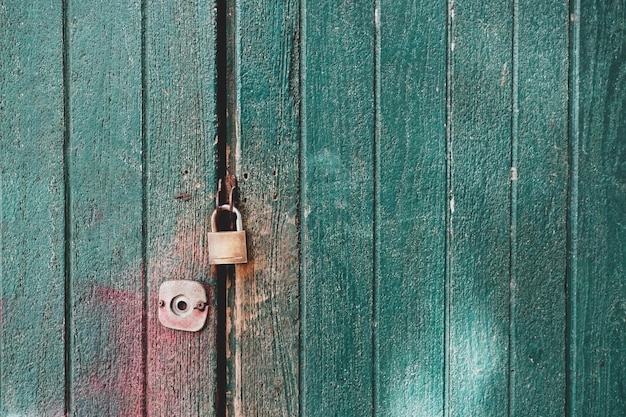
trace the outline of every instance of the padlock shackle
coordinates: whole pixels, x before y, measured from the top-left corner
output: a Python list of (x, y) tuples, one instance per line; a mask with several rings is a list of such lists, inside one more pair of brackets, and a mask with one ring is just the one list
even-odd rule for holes
[(211, 217), (211, 232), (217, 232), (217, 227), (216, 218), (218, 210), (231, 211), (236, 214), (237, 218), (236, 223), (236, 231), (242, 231), (243, 229), (242, 220), (242, 216), (237, 208), (233, 207), (229, 204), (224, 204), (215, 209)]

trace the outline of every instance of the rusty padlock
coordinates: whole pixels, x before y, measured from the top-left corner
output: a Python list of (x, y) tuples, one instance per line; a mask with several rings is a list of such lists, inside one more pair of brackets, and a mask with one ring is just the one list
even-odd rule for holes
[[(232, 264), (247, 263), (247, 258), (246, 235), (242, 225), (242, 218), (240, 212), (235, 208), (226, 204), (217, 208), (213, 213), (211, 217), (211, 232), (207, 233), (208, 256), (210, 264)], [(235, 231), (217, 231), (217, 213), (219, 209), (232, 211), (237, 217)]]

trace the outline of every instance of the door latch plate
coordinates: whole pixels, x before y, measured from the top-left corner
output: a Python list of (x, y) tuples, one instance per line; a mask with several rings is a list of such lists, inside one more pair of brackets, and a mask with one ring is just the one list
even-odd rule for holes
[(163, 282), (160, 287), (159, 292), (159, 297), (158, 318), (162, 325), (171, 329), (193, 332), (201, 330), (204, 326), (208, 317), (209, 307), (205, 288), (199, 282), (186, 280), (173, 280)]

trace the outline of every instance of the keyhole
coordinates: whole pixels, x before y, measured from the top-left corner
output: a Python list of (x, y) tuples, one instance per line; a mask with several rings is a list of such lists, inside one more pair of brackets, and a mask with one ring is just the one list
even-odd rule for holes
[(184, 316), (188, 315), (191, 311), (189, 301), (189, 299), (183, 295), (176, 296), (171, 302), (171, 309), (174, 314), (180, 316)]

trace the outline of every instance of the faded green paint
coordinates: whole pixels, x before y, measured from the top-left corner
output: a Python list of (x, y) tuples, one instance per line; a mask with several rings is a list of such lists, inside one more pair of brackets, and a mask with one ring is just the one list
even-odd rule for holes
[(374, 57), (375, 35), (373, 21), (373, 3), (357, 4), (346, 2), (339, 4), (329, 1), (308, 1), (303, 5), (302, 42), (302, 82), (301, 251), (301, 292), (302, 321), (301, 328), (301, 414), (308, 416), (370, 416), (373, 405), (372, 390), (373, 259), (374, 181), (373, 165), (374, 161)]
[[(444, 294), (446, 180), (446, 5), (440, 1), (424, 0), (416, 2), (389, 0), (380, 2), (380, 24), (378, 36), (376, 162), (376, 263), (375, 378), (376, 414), (382, 416), (434, 416), (443, 414), (444, 362)], [(421, 10), (433, 10), (430, 15)]]
[(69, 322), (68, 346), (69, 374), (69, 415), (119, 415), (138, 416), (142, 413), (144, 380), (142, 348), (142, 220), (141, 61), (133, 58), (141, 46), (141, 18), (139, 1), (110, 2), (97, 9), (87, 2), (71, 1), (67, 3), (67, 40), (68, 99), (66, 111), (68, 137), (66, 167), (67, 171), (68, 219), (68, 297), (67, 303)]
[(565, 361), (566, 295), (564, 289), (567, 256), (566, 221), (568, 165), (568, 3), (562, 0), (550, 1), (538, 8), (537, 2), (519, 1), (515, 9), (512, 75), (514, 79), (512, 164), (516, 176), (511, 183), (511, 228), (510, 373), (510, 394), (511, 416), (565, 415), (565, 394), (566, 365)]
[(512, 23), (512, 3), (506, 0), (457, 1), (450, 12), (449, 67), (448, 77), (449, 123), (448, 149), (449, 171), (447, 301), (447, 326), (446, 405), (448, 416), (482, 415), (495, 417), (508, 415), (509, 289), (511, 129), (511, 72), (506, 69), (511, 67)]
[(228, 351), (232, 365), (229, 374), (229, 415), (255, 416), (260, 409), (264, 415), (287, 417), (298, 415), (299, 337), (299, 253), (298, 242), (299, 152), (298, 109), (299, 99), (298, 2), (292, 0), (277, 4), (271, 1), (242, 1), (238, 3), (236, 22), (233, 26), (234, 58), (237, 63), (229, 111), (234, 116), (230, 126), (231, 172), (237, 173), (244, 220), (249, 246), (249, 263), (236, 266), (236, 282), (231, 287), (230, 345)]
[[(212, 287), (211, 272), (203, 250), (208, 201), (212, 201), (214, 181), (214, 24), (215, 5), (210, 1), (192, 7), (183, 2), (167, 10), (138, 1), (97, 4), (76, 1), (0, 4), (2, 28), (1, 164), (1, 324), (1, 416), (70, 416), (213, 415), (215, 386), (215, 339), (211, 320), (207, 331), (191, 334), (165, 331), (156, 318), (158, 285), (165, 279), (198, 279)], [(176, 195), (187, 192), (189, 198), (175, 199)]]
[(570, 330), (571, 406), (573, 415), (590, 416), (621, 416), (626, 414), (626, 397), (624, 383), (626, 377), (626, 116), (626, 1), (583, 0), (572, 17), (574, 29), (573, 55), (580, 58), (573, 62), (574, 68), (572, 103), (572, 197), (570, 229), (572, 250), (569, 293), (571, 297)]
[(22, 414), (59, 417), (64, 415), (64, 260), (63, 91), (63, 60), (62, 9), (59, 4), (38, 2), (27, 8), (20, 2), (0, 2), (0, 296), (0, 416)]
[[(146, 407), (148, 416), (215, 416), (215, 336), (214, 281), (207, 257), (205, 239), (215, 194), (214, 139), (216, 134), (215, 115), (215, 5), (213, 0), (192, 1), (180, 0), (163, 2), (148, 2), (145, 12), (145, 117), (146, 153), (145, 216), (147, 283), (147, 353), (147, 380)], [(157, 319), (158, 288), (163, 281), (176, 279), (196, 280), (206, 285), (211, 306), (205, 330), (198, 333), (175, 332), (164, 328)]]
[[(75, 415), (174, 416), (215, 415), (216, 398), (226, 398), (229, 415), (304, 416), (500, 416), (621, 416), (626, 414), (626, 283), (626, 140), (626, 3), (622, 0), (527, 1), (483, 0), (380, 0), (364, 3), (294, 0), (277, 3), (243, 0), (227, 4), (228, 64), (228, 88), (216, 90), (216, 14), (214, 1), (128, 2), (0, 2), (0, 234), (0, 415)], [(203, 282), (213, 296), (215, 281), (203, 248), (207, 221), (214, 205), (216, 102), (227, 103), (229, 134), (228, 170), (239, 178), (240, 202), (249, 242), (250, 263), (238, 267), (230, 288), (228, 335), (217, 338), (214, 300), (207, 329), (194, 334), (166, 330), (157, 321), (158, 286), (166, 279), (191, 279)], [(227, 342), (228, 386), (215, 379), (218, 341)]]

